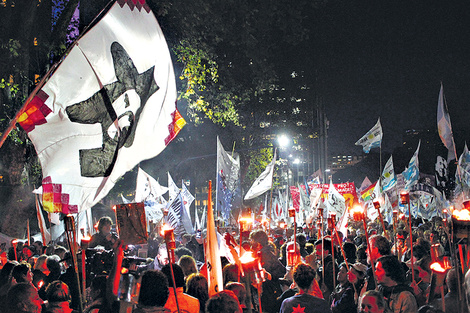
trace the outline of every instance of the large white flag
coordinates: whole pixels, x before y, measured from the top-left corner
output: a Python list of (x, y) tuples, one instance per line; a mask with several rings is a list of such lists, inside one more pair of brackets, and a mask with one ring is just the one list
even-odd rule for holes
[(121, 0), (114, 3), (101, 19), (76, 42), (52, 75), (27, 105), (18, 121), (25, 130), (35, 147), (42, 167), (43, 175), (42, 188), (44, 209), (50, 212), (72, 213), (90, 208), (105, 196), (120, 177), (143, 160), (155, 157), (174, 139), (185, 123), (176, 107), (176, 86), (171, 57), (162, 32), (155, 17), (144, 0), (138, 1), (127, 1)]
[(385, 166), (382, 173), (381, 180), (382, 187), (383, 191), (386, 191), (390, 189), (395, 186), (397, 182), (394, 170), (393, 161), (393, 159), (391, 155)]
[(342, 217), (345, 211), (346, 206), (345, 203), (345, 198), (338, 192), (334, 186), (334, 185), (330, 180), (330, 184), (328, 192), (328, 198), (325, 204), (328, 211), (328, 213), (336, 213), (337, 221)]
[(148, 198), (152, 199), (156, 199), (164, 194), (168, 191), (168, 187), (161, 186), (156, 180), (143, 170), (139, 166), (137, 177), (135, 197), (135, 202), (143, 202)]
[(441, 83), (441, 86), (438, 101), (437, 115), (437, 119), (438, 129), (439, 135), (443, 143), (448, 150), (447, 162), (449, 163), (452, 160), (457, 158), (452, 129), (450, 118), (444, 98), (443, 86)]
[(382, 139), (383, 135), (382, 129), (379, 117), (378, 121), (371, 130), (370, 130), (354, 144), (356, 145), (360, 145), (362, 146), (365, 153), (369, 153), (369, 152), (372, 148), (376, 148), (381, 146)]
[(171, 202), (180, 192), (180, 190), (179, 188), (174, 181), (171, 176), (169, 172), (168, 173), (168, 182), (169, 200), (167, 201)]
[(276, 159), (276, 153), (275, 151), (272, 161), (267, 165), (265, 169), (261, 174), (254, 182), (246, 194), (244, 200), (252, 199), (264, 193), (272, 188), (273, 179), (273, 175)]

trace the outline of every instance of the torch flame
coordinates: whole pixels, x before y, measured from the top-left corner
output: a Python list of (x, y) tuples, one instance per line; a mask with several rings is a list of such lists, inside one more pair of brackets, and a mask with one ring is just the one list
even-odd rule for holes
[(252, 218), (248, 217), (242, 217), (239, 219), (239, 223), (244, 223), (251, 224), (252, 222)]
[(239, 259), (242, 264), (246, 264), (254, 261), (256, 259), (253, 256), (253, 252), (249, 251), (247, 252), (245, 252)]
[(166, 224), (163, 224), (163, 225), (160, 232), (161, 236), (164, 236), (167, 231), (173, 230), (173, 229), (170, 225)]
[(466, 209), (464, 209), (459, 211), (455, 210), (453, 212), (453, 217), (458, 220), (465, 221), (470, 221), (470, 211)]

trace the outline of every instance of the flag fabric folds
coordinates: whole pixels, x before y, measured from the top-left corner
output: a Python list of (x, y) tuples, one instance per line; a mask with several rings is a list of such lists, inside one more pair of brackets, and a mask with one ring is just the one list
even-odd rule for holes
[(208, 286), (209, 292), (209, 297), (222, 290), (223, 290), (222, 268), (221, 261), (219, 253), (219, 248), (212, 206), (212, 182), (209, 181), (208, 199), (207, 214), (207, 228), (205, 256), (207, 271)]
[(232, 207), (232, 202), (239, 185), (240, 161), (238, 153), (234, 153), (232, 154), (225, 151), (220, 141), (219, 137), (217, 137), (217, 179), (216, 202), (216, 210), (221, 213), (223, 219), (227, 221), (229, 220)]
[(405, 188), (406, 190), (410, 190), (410, 188), (418, 182), (419, 176), (419, 164), (418, 155), (421, 141), (419, 141), (418, 146), (409, 163), (408, 166), (403, 173), (402, 172), (405, 182)]
[(385, 191), (389, 190), (396, 185), (397, 182), (394, 170), (393, 161), (393, 159), (391, 155), (385, 166), (382, 173), (381, 180), (382, 187), (383, 191)]
[(444, 97), (443, 86), (441, 83), (441, 86), (438, 100), (437, 117), (438, 132), (441, 139), (443, 143), (448, 150), (447, 163), (457, 158), (456, 152), (450, 119), (450, 116), (448, 112)]
[(468, 187), (470, 187), (470, 153), (466, 144), (465, 144), (463, 152), (460, 157), (459, 160), (458, 164), (458, 168), (456, 172), (456, 181), (461, 183), (459, 184), (464, 184)]
[(338, 221), (340, 217), (342, 217), (345, 211), (346, 206), (345, 205), (345, 198), (338, 192), (334, 186), (334, 184), (330, 182), (330, 186), (328, 192), (328, 198), (326, 202), (325, 203), (327, 210), (328, 208), (328, 213), (336, 213), (337, 219)]
[(40, 203), (38, 199), (38, 195), (35, 195), (36, 205), (36, 212), (38, 221), (38, 225), (41, 233), (43, 246), (44, 245), (48, 245), (51, 240), (51, 235), (47, 228), (44, 217), (43, 215), (40, 207), (41, 207)]
[(164, 194), (168, 191), (168, 187), (161, 186), (156, 180), (143, 170), (139, 166), (136, 183), (135, 202), (143, 202), (148, 198), (152, 199), (156, 199)]
[(176, 87), (171, 58), (162, 32), (154, 15), (144, 1), (133, 2), (121, 0), (114, 3), (101, 19), (75, 43), (53, 74), (37, 93), (18, 120), (35, 146), (43, 171), (43, 207), (50, 212), (72, 213), (90, 208), (106, 195), (120, 177), (143, 160), (155, 157), (174, 139), (185, 123), (176, 107)]
[(372, 148), (376, 148), (381, 146), (382, 139), (383, 135), (382, 129), (380, 121), (380, 117), (377, 123), (376, 123), (372, 129), (371, 129), (362, 137), (355, 143), (355, 145), (359, 145), (363, 147), (363, 151), (366, 153), (370, 153), (369, 152)]
[(180, 192), (180, 191), (179, 187), (176, 184), (172, 178), (172, 177), (168, 171), (168, 185), (169, 199), (170, 203)]
[(244, 200), (252, 199), (264, 193), (272, 188), (272, 183), (274, 170), (276, 159), (276, 152), (275, 152), (272, 160), (266, 167), (259, 177), (255, 180), (253, 184), (245, 195)]

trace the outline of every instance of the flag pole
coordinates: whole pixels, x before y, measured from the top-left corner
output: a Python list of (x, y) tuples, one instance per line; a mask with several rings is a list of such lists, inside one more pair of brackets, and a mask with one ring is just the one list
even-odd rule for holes
[[(269, 209), (269, 213), (268, 215), (270, 219), (271, 222), (272, 218), (272, 205), (273, 191), (273, 187), (274, 175), (272, 175), (271, 178), (271, 187), (270, 194)], [(276, 158), (276, 155), (277, 147), (275, 147), (273, 158)], [(268, 227), (268, 234), (269, 236), (269, 231), (270, 227)], [(273, 167), (273, 172), (274, 170), (274, 165)], [(274, 162), (275, 164), (275, 159)], [(270, 222), (269, 224), (271, 224)]]

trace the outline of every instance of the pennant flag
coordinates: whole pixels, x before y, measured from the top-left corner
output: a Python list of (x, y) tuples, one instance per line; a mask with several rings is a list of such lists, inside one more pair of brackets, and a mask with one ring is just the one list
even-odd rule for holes
[(166, 193), (168, 191), (168, 187), (161, 186), (157, 181), (142, 169), (139, 166), (137, 177), (135, 197), (135, 202), (144, 202), (148, 198), (155, 199)]
[(135, 2), (121, 0), (115, 2), (99, 21), (84, 34), (72, 47), (52, 75), (27, 105), (18, 120), (35, 146), (43, 171), (43, 207), (48, 212), (72, 213), (90, 208), (105, 196), (120, 177), (140, 162), (155, 157), (174, 139), (185, 123), (176, 107), (176, 84), (170, 54), (162, 32), (155, 17), (144, 0)]
[(397, 182), (394, 170), (392, 155), (385, 165), (381, 178), (382, 186), (383, 191), (386, 191), (390, 189), (395, 186)]
[(41, 206), (37, 195), (35, 195), (36, 205), (36, 212), (38, 221), (38, 225), (41, 233), (43, 246), (44, 245), (48, 245), (51, 240), (51, 235), (47, 228), (44, 217), (41, 210)]
[(232, 207), (232, 202), (239, 185), (240, 161), (238, 153), (234, 153), (232, 154), (225, 151), (220, 141), (219, 137), (217, 137), (217, 180), (216, 203), (216, 210), (222, 214), (223, 219), (227, 221), (229, 220)]
[(380, 119), (379, 117), (378, 121), (375, 126), (356, 142), (355, 145), (359, 145), (363, 147), (363, 151), (366, 153), (370, 153), (369, 152), (372, 148), (376, 148), (381, 146), (382, 138), (383, 137), (382, 128), (380, 123)]
[(209, 180), (208, 200), (207, 215), (207, 233), (206, 242), (205, 257), (208, 274), (207, 277), (208, 281), (209, 297), (222, 290), (223, 290), (222, 270), (221, 261), (220, 257), (216, 230), (215, 227), (214, 216), (212, 208), (212, 182)]
[(368, 187), (372, 185), (372, 184), (368, 177), (366, 176), (361, 184), (360, 188), (359, 189), (359, 193), (362, 194)]
[(339, 221), (339, 218), (344, 214), (346, 206), (345, 205), (345, 198), (337, 191), (332, 182), (330, 182), (330, 187), (328, 191), (328, 198), (326, 202), (325, 203), (327, 210), (328, 208), (328, 213), (335, 213)]
[(180, 193), (180, 189), (179, 188), (173, 180), (169, 172), (168, 173), (168, 184), (169, 198), (169, 202), (170, 202)]
[(448, 150), (447, 163), (448, 163), (452, 160), (457, 158), (456, 153), (452, 130), (450, 119), (450, 116), (448, 112), (444, 97), (443, 86), (441, 82), (441, 86), (438, 100), (437, 117), (437, 122), (439, 135), (443, 143)]
[(295, 209), (297, 213), (298, 212), (300, 208), (300, 195), (299, 190), (298, 188), (294, 186), (290, 186), (289, 188), (291, 196), (292, 201), (292, 205)]
[(252, 199), (264, 193), (272, 188), (273, 178), (274, 169), (276, 160), (276, 152), (275, 152), (272, 160), (258, 178), (254, 182), (246, 194), (244, 200)]
[(418, 182), (419, 176), (419, 166), (418, 155), (420, 147), (420, 145), (421, 139), (418, 144), (418, 146), (414, 154), (410, 160), (408, 167), (407, 167), (403, 173), (402, 172), (405, 182), (405, 189), (409, 191), (411, 187)]

